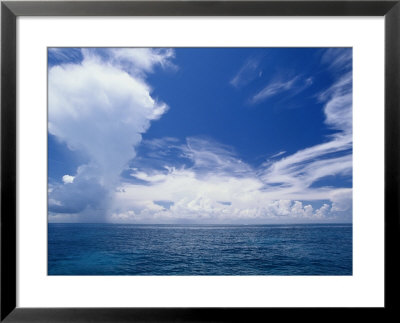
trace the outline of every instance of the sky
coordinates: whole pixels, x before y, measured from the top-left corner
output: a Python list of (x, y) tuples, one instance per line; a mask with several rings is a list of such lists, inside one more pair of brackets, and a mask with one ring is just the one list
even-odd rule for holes
[(352, 223), (352, 48), (48, 48), (48, 222), (124, 223), (241, 224), (326, 223)]

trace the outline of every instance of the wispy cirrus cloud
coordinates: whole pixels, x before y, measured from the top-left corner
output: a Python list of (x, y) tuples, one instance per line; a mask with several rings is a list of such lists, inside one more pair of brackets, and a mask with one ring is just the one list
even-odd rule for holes
[(268, 99), (276, 95), (283, 93), (289, 93), (290, 96), (296, 95), (311, 85), (313, 82), (312, 77), (304, 78), (297, 76), (285, 81), (278, 81), (272, 82), (267, 85), (262, 89), (250, 98), (250, 103), (255, 104), (259, 103)]
[[(320, 95), (320, 100), (324, 101), (324, 105), (325, 123), (337, 132), (330, 136), (327, 142), (303, 149), (272, 164), (265, 164), (269, 167), (260, 173), (264, 181), (269, 184), (274, 184), (282, 188), (293, 198), (301, 198), (301, 195), (318, 194), (324, 190), (319, 188), (319, 192), (310, 188), (312, 184), (318, 180), (328, 176), (342, 175), (343, 176), (351, 176), (352, 168), (352, 74), (348, 73), (340, 78)], [(345, 201), (350, 201), (347, 205), (351, 204), (351, 189), (342, 189), (340, 195)], [(332, 198), (337, 208), (338, 202), (336, 199), (338, 193), (334, 193)], [(341, 64), (348, 65), (347, 61), (343, 60)]]
[(234, 176), (238, 176), (252, 172), (251, 168), (241, 160), (237, 158), (235, 152), (231, 147), (223, 145), (209, 139), (199, 138), (195, 138), (187, 138), (186, 145), (182, 147), (182, 150), (187, 157), (193, 161), (193, 169), (199, 172), (203, 170), (209, 174), (211, 172), (215, 172), (221, 174), (230, 174)]
[(271, 156), (270, 158), (276, 158), (286, 153), (286, 151), (281, 151)]
[(57, 65), (63, 63), (68, 63), (81, 61), (83, 57), (82, 52), (80, 48), (72, 48), (57, 47), (53, 48), (48, 48), (48, 55), (49, 61), (52, 65), (56, 64)]
[(259, 69), (260, 64), (260, 60), (255, 58), (248, 58), (246, 61), (236, 74), (230, 81), (231, 85), (237, 88), (240, 88), (246, 85), (252, 81), (263, 72)]
[(336, 70), (351, 69), (352, 65), (352, 48), (329, 48), (324, 51), (324, 52), (321, 59), (321, 62), (326, 65), (330, 68), (334, 70)]

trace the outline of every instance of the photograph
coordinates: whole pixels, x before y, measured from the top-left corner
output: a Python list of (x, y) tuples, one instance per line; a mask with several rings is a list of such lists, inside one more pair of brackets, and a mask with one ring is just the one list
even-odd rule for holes
[(353, 272), (353, 51), (351, 47), (174, 47), (170, 48), (112, 47), (47, 47), (47, 230), (47, 274), (57, 276), (238, 276), (351, 276)]
[(248, 322), (272, 313), (309, 319), (313, 313), (327, 312), (331, 318), (339, 320), (349, 311), (376, 321), (398, 314), (399, 193), (400, 49), (400, 0), (232, 1), (169, 1), (28, 1), (4, 0), (1, 4), (1, 237), (0, 322)]

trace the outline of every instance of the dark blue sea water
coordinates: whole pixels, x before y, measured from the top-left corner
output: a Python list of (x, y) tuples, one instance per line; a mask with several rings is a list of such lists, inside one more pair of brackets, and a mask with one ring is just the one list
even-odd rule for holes
[(48, 275), (55, 275), (352, 275), (352, 224), (308, 225), (210, 226), (204, 225), (131, 225), (109, 224), (48, 224)]

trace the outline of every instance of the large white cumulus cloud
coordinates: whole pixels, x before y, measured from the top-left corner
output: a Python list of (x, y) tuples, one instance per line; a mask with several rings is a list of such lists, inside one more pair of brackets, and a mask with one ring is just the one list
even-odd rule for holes
[(49, 198), (54, 202), (49, 204), (49, 211), (59, 213), (72, 213), (81, 212), (88, 208), (97, 215), (107, 208), (107, 200), (111, 198), (112, 192), (118, 183), (120, 173), (135, 154), (134, 148), (141, 140), (141, 135), (149, 128), (151, 121), (159, 118), (168, 108), (166, 104), (154, 100), (151, 95), (151, 89), (144, 77), (146, 72), (150, 72), (155, 65), (165, 65), (169, 59), (173, 57), (173, 52), (169, 50), (162, 51), (149, 49), (110, 49), (99, 53), (94, 49), (82, 49), (83, 58), (82, 62), (57, 65), (50, 68), (48, 76), (48, 131), (66, 144), (71, 150), (78, 150), (87, 155), (89, 163), (80, 167), (75, 174), (65, 174), (75, 177), (73, 182), (53, 188)]

